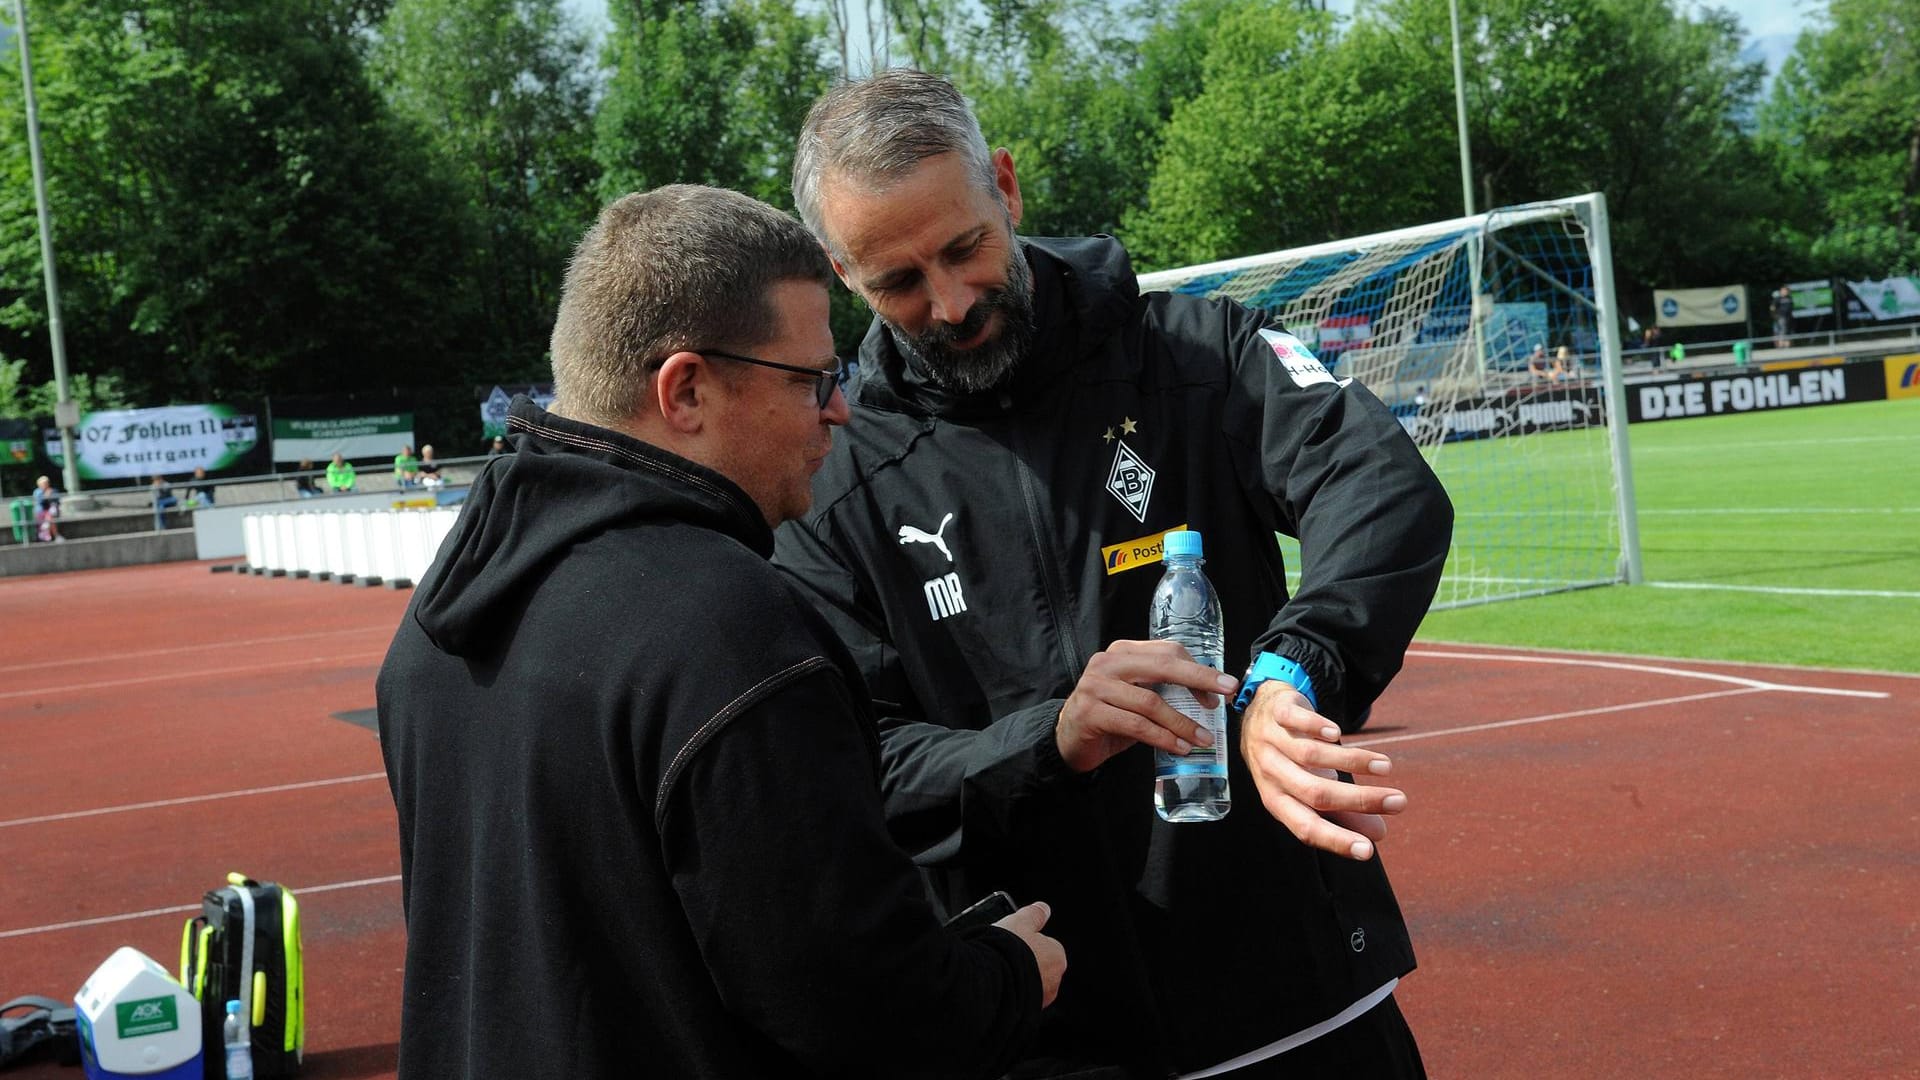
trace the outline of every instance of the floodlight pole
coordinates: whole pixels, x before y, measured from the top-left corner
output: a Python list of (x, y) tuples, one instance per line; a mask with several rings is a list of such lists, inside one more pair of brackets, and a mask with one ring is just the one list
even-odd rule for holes
[[(1475, 216), (1471, 163), (1464, 92), (1464, 80), (1458, 6), (1458, 0), (1449, 0), (1452, 42), (1452, 53), (1457, 129), (1460, 153), (1464, 216), (1470, 218)], [(1483, 380), (1486, 372), (1485, 344), (1480, 315), (1482, 283), (1481, 275), (1482, 246), (1477, 237), (1469, 238), (1468, 249), (1470, 281), (1469, 322), (1473, 343), (1476, 371)]]
[(1471, 217), (1475, 215), (1471, 162), (1464, 91), (1464, 83), (1458, 0), (1449, 0), (1452, 41), (1452, 58), (1464, 212), (1464, 216)]
[(77, 408), (70, 396), (57, 273), (55, 265), (50, 211), (46, 194), (45, 171), (41, 149), (24, 0), (14, 0), (15, 26), (18, 38), (24, 89), (25, 111), (49, 316), (49, 329), (57, 395), (55, 419), (61, 437), (63, 490), (71, 497), (78, 496), (79, 486), (73, 431), (79, 420)]

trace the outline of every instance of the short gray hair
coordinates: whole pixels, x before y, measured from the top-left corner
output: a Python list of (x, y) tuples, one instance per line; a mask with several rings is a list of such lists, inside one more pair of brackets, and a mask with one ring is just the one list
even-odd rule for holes
[(960, 154), (973, 181), (998, 196), (991, 154), (972, 109), (956, 88), (944, 77), (904, 68), (883, 71), (863, 80), (841, 83), (816, 102), (810, 110), (797, 143), (792, 190), (801, 220), (830, 251), (840, 254), (825, 229), (821, 213), (822, 188), (828, 179), (849, 179), (870, 191), (882, 191), (911, 172), (924, 160), (947, 152)]
[(795, 219), (738, 192), (693, 185), (672, 185), (625, 196), (608, 206), (578, 244), (569, 263), (551, 343), (557, 413), (602, 426), (621, 426), (641, 412), (654, 365), (676, 351), (691, 349), (746, 349), (767, 343), (779, 330), (770, 297), (772, 286), (791, 279), (828, 285), (832, 271), (818, 244)]

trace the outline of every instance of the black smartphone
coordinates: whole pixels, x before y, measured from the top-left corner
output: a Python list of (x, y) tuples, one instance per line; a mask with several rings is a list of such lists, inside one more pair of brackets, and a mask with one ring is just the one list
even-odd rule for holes
[(1019, 907), (1006, 891), (995, 891), (949, 919), (945, 924), (948, 929), (961, 930), (990, 925), (1014, 913)]

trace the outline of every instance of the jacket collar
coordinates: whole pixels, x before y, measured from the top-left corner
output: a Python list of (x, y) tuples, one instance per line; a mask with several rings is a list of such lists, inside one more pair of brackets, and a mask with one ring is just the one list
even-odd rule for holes
[(614, 430), (553, 414), (520, 395), (511, 402), (507, 423), (509, 433), (528, 441), (516, 444), (516, 450), (585, 458), (618, 468), (637, 483), (632, 492), (646, 508), (680, 517), (731, 536), (766, 558), (772, 557), (773, 535), (756, 503), (736, 484), (719, 472), (654, 445)]

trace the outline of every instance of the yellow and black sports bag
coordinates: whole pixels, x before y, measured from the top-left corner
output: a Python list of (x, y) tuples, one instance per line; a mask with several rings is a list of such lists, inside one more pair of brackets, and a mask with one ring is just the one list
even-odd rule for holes
[[(204, 1047), (221, 1047), (227, 1000), (240, 1000), (242, 1015), (250, 1018), (253, 1074), (259, 1080), (291, 1077), (299, 1071), (304, 1051), (304, 989), (299, 905), (291, 892), (274, 883), (258, 883), (239, 873), (231, 873), (228, 886), (206, 892), (201, 914), (187, 921), (182, 936), (180, 982), (200, 1001)], [(220, 1053), (206, 1053), (206, 1080), (224, 1080), (224, 1062)]]

